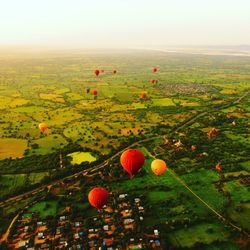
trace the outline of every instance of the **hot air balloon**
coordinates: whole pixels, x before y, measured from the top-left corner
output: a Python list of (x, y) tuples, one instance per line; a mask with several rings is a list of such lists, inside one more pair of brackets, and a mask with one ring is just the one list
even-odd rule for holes
[(117, 72), (117, 70), (113, 70), (113, 74), (116, 74)]
[(100, 73), (100, 70), (96, 69), (94, 72), (97, 77)]
[(157, 68), (155, 67), (153, 67), (152, 70), (153, 73), (156, 73), (157, 72)]
[(141, 100), (142, 99), (145, 99), (146, 97), (146, 93), (144, 92), (143, 91), (140, 95)]
[(38, 127), (39, 127), (39, 129), (43, 134), (48, 128), (46, 123), (40, 123)]
[(151, 79), (150, 81), (153, 85), (156, 81), (155, 79)]
[(89, 203), (94, 207), (98, 209), (100, 209), (107, 203), (109, 195), (108, 191), (104, 188), (94, 188), (89, 192), (88, 197)]
[(164, 161), (160, 159), (157, 159), (153, 160), (151, 164), (151, 168), (154, 174), (158, 176), (162, 175), (167, 169), (167, 167), (165, 161)]
[(129, 149), (125, 151), (124, 151), (121, 156), (120, 158), (120, 162), (122, 166), (125, 170), (131, 177), (135, 175), (142, 167), (144, 163), (145, 159), (144, 155), (138, 150), (136, 149)]
[(215, 166), (215, 170), (218, 172), (221, 172), (222, 170), (222, 166), (220, 162)]
[(212, 137), (216, 137), (218, 133), (216, 129), (214, 128), (212, 128), (207, 134), (209, 139)]
[(92, 95), (97, 96), (97, 92), (98, 93), (96, 89), (93, 89), (91, 92)]

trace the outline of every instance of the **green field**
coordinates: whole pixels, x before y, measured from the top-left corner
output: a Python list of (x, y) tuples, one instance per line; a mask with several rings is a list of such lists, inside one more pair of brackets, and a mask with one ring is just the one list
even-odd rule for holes
[(47, 217), (48, 216), (52, 216), (56, 215), (57, 209), (57, 202), (49, 201), (51, 202), (40, 202), (36, 204), (26, 212), (23, 216), (26, 217), (33, 213), (38, 213), (41, 219), (43, 219)]
[[(244, 231), (249, 232), (250, 219), (249, 181), (249, 112), (250, 100), (247, 94), (250, 87), (250, 57), (177, 54), (157, 51), (139, 51), (131, 50), (112, 53), (100, 50), (96, 52), (84, 51), (77, 53), (61, 52), (0, 55), (0, 171), (0, 201), (3, 207), (0, 222), (6, 230), (7, 222), (20, 210), (35, 200), (34, 205), (25, 211), (24, 216), (29, 216), (33, 213), (38, 213), (41, 220), (64, 213), (65, 207), (71, 207), (76, 217), (84, 214), (84, 223), (101, 214), (90, 206), (87, 199), (88, 191), (94, 186), (105, 186), (111, 193), (113, 198), (119, 193), (127, 193), (132, 201), (136, 196), (141, 197), (145, 210), (143, 229), (161, 228), (162, 241), (172, 249), (238, 249), (238, 241)], [(120, 152), (132, 144), (142, 151), (146, 158), (143, 168), (135, 177), (129, 178), (121, 166), (119, 159)], [(154, 157), (165, 160), (169, 169), (159, 178), (151, 170), (151, 163)], [(43, 184), (41, 192), (19, 196), (9, 200), (5, 199), (31, 190)], [(44, 121), (48, 127), (44, 134), (39, 131), (38, 125)], [(219, 131), (215, 137), (209, 138), (207, 134), (212, 127)], [(93, 73), (93, 69), (97, 67), (105, 71), (97, 77)], [(99, 92), (96, 99), (86, 91), (95, 89)], [(221, 161), (222, 169), (218, 174), (214, 167)], [(241, 231), (235, 231), (228, 222), (234, 223)], [(157, 65), (158, 73), (152, 73), (151, 67)], [(158, 81), (153, 85), (149, 82), (153, 77)], [(140, 99), (141, 92), (147, 93), (146, 98)], [(113, 68), (117, 68), (117, 75), (112, 74)], [(225, 216), (224, 221), (215, 212)], [(196, 145), (196, 149), (192, 150), (191, 145)], [(77, 171), (82, 171), (78, 176)]]
[(67, 155), (73, 158), (72, 159), (71, 163), (74, 164), (78, 164), (78, 165), (82, 163), (83, 162), (87, 161), (88, 162), (92, 162), (96, 160), (96, 158), (95, 157), (90, 154), (92, 153), (86, 152), (75, 152)]

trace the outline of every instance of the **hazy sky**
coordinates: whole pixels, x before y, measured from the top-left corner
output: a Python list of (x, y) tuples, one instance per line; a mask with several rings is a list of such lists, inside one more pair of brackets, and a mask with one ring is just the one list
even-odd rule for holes
[(0, 0), (0, 44), (9, 45), (25, 45), (34, 44), (41, 45), (89, 47), (122, 47), (168, 45), (229, 45), (250, 44), (250, 0), (244, 0), (87, 0)]

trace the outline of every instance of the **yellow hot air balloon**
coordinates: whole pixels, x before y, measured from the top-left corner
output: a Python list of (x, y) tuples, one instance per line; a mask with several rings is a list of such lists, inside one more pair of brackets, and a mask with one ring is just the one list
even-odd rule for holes
[(38, 127), (39, 127), (39, 129), (43, 134), (48, 128), (46, 123), (40, 123)]
[(167, 169), (167, 165), (166, 165), (165, 161), (164, 161), (160, 159), (155, 159), (151, 164), (151, 168), (153, 173), (158, 176), (162, 175)]

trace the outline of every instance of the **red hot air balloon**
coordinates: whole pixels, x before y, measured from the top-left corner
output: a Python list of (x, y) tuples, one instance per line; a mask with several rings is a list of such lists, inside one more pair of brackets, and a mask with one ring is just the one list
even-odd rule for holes
[(121, 156), (120, 158), (120, 162), (122, 166), (125, 170), (131, 177), (135, 175), (142, 167), (144, 163), (145, 159), (144, 155), (138, 150), (136, 149), (129, 149), (125, 151), (124, 151)]
[(150, 81), (153, 85), (156, 81), (155, 79), (151, 79)]
[(99, 76), (100, 72), (100, 70), (96, 69), (94, 72), (96, 76)]
[(117, 72), (117, 70), (113, 70), (113, 74), (116, 74)]
[(142, 99), (145, 99), (146, 97), (146, 93), (144, 92), (143, 91), (140, 95), (141, 100)]
[(167, 167), (165, 161), (164, 161), (160, 159), (155, 159), (151, 164), (151, 168), (153, 173), (158, 176), (162, 175), (167, 169)]
[(220, 173), (222, 170), (222, 164), (220, 162), (215, 166), (215, 170)]
[(46, 123), (40, 123), (38, 127), (39, 127), (39, 129), (43, 134), (48, 128)]
[(100, 209), (107, 203), (109, 195), (108, 191), (104, 188), (94, 188), (89, 192), (88, 197), (89, 203), (94, 207), (98, 209)]
[(92, 95), (97, 96), (97, 92), (98, 93), (96, 89), (93, 89), (91, 92)]
[(157, 72), (157, 68), (155, 67), (153, 67), (152, 70), (153, 73), (156, 73)]

